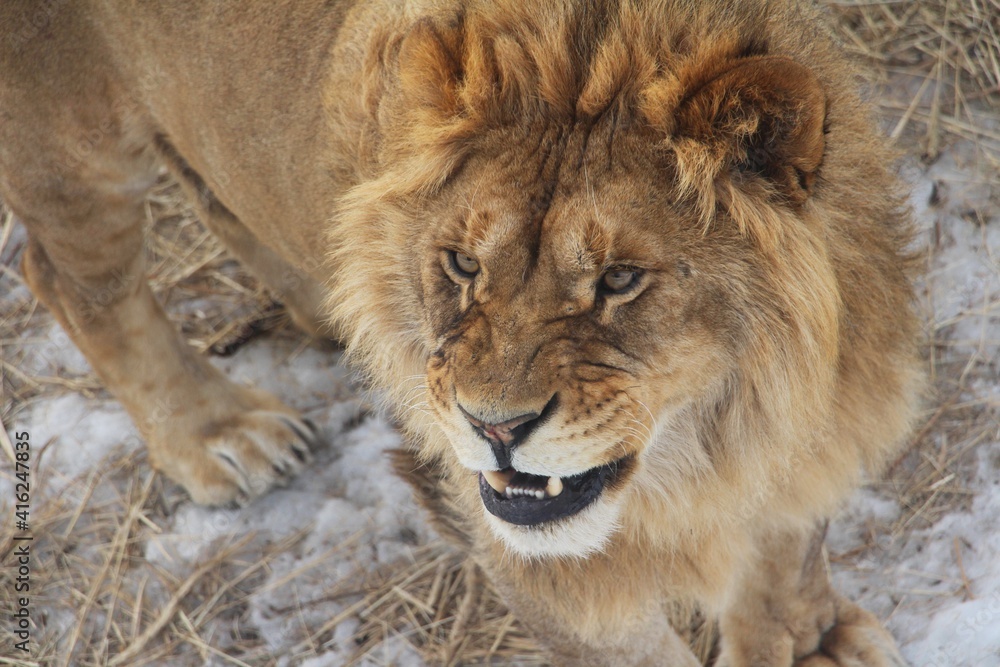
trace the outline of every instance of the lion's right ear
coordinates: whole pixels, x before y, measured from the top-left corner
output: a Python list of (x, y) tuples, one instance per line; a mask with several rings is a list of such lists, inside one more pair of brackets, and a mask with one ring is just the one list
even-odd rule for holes
[(372, 109), (381, 116), (377, 122), (384, 131), (379, 160), (390, 171), (394, 192), (427, 193), (442, 185), (463, 159), (465, 143), (475, 127), (469, 114), (465, 113), (463, 55), (464, 30), (460, 18), (449, 24), (437, 23), (425, 18), (413, 25), (398, 42), (394, 54), (388, 50), (384, 56), (388, 59), (395, 58), (397, 65), (393, 74), (398, 85), (388, 85), (388, 96)]
[(462, 78), (462, 69), (460, 60), (461, 38), (461, 28), (441, 29), (429, 19), (423, 19), (414, 25), (401, 42), (399, 52), (399, 78), (403, 101), (409, 108), (409, 112), (420, 114), (425, 122), (444, 122), (458, 114), (460, 105), (459, 88)]
[(722, 181), (761, 179), (788, 204), (799, 207), (809, 197), (824, 154), (825, 138), (826, 97), (821, 82), (809, 68), (782, 56), (761, 56), (731, 60), (708, 70), (704, 64), (697, 73), (684, 72), (682, 90), (671, 90), (673, 112), (668, 119), (659, 119), (678, 158), (681, 180), (702, 190)]

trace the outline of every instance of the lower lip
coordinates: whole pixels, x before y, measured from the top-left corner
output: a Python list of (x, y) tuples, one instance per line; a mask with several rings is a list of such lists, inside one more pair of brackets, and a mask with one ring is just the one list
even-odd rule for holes
[(564, 488), (558, 496), (539, 499), (532, 497), (517, 496), (510, 498), (500, 494), (491, 487), (482, 474), (478, 475), (480, 495), (486, 510), (498, 518), (511, 524), (530, 527), (553, 522), (573, 516), (597, 500), (609, 484), (616, 480), (630, 459), (626, 458), (611, 464), (592, 469), (578, 475), (562, 479)]

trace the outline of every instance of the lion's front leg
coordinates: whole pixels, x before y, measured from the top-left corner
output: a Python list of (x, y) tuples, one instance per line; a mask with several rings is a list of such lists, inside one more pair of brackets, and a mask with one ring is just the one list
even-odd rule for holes
[(523, 624), (532, 630), (536, 638), (550, 651), (552, 664), (558, 667), (701, 667), (701, 663), (669, 624), (666, 615), (657, 607), (657, 614), (633, 618), (627, 625), (631, 626), (628, 632), (619, 632), (621, 619), (615, 619), (608, 625), (606, 635), (582, 635), (578, 626), (571, 618), (559, 618), (535, 604), (513, 604), (515, 613)]
[(824, 541), (826, 530), (825, 524), (810, 533), (774, 532), (762, 537), (758, 543), (758, 557), (735, 582), (728, 607), (720, 617), (722, 651), (716, 667), (901, 667), (905, 665), (892, 638), (873, 615), (837, 594), (831, 586), (824, 555)]
[(318, 438), (315, 427), (268, 393), (233, 383), (193, 350), (179, 336), (155, 300), (143, 274), (141, 260), (132, 264), (129, 271), (113, 274), (117, 289), (107, 288), (112, 297), (100, 304), (103, 293), (76, 279), (72, 262), (53, 263), (45, 247), (33, 237), (23, 262), (27, 281), (41, 301), (45, 302), (109, 388), (121, 400), (147, 442), (151, 464), (185, 487), (196, 502), (212, 505), (247, 502), (276, 484), (283, 484), (304, 467)]
[(549, 650), (553, 664), (559, 667), (702, 667), (701, 663), (669, 623), (667, 609), (670, 603), (657, 589), (658, 584), (644, 573), (628, 576), (629, 564), (627, 556), (619, 553), (617, 559), (602, 553), (584, 560), (522, 561), (518, 559), (492, 557), (482, 563), (488, 576), (521, 623)]

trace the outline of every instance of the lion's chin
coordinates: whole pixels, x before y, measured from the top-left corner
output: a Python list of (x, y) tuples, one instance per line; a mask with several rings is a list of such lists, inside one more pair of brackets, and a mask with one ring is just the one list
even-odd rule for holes
[(622, 503), (618, 499), (600, 498), (572, 516), (557, 520), (530, 526), (512, 524), (497, 517), (484, 509), (484, 516), (493, 534), (509, 551), (526, 558), (547, 558), (562, 557), (585, 558), (602, 551), (619, 527), (619, 517)]

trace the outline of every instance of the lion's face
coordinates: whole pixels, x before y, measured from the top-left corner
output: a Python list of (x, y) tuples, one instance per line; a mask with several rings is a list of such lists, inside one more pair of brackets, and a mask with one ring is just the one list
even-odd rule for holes
[[(821, 225), (810, 203), (824, 151), (825, 93), (814, 73), (784, 57), (754, 56), (752, 46), (734, 41), (702, 52), (659, 40), (631, 58), (632, 38), (577, 61), (539, 32), (526, 41), (502, 37), (508, 23), (468, 28), (476, 38), (465, 39), (461, 22), (438, 26), (421, 23), (399, 45), (398, 89), (378, 111), (395, 122), (379, 144), (382, 173), (349, 193), (332, 235), (336, 272), (329, 303), (353, 356), (388, 393), (429, 458), (447, 457), (477, 476), (482, 507), (474, 507), (503, 542), (522, 555), (584, 555), (601, 548), (626, 520), (632, 535), (672, 513), (732, 519), (747, 509), (746, 497), (764, 498), (790, 464), (795, 446), (822, 416), (835, 366), (839, 301)], [(726, 510), (697, 512), (697, 507), (715, 507), (724, 497)]]
[[(658, 158), (646, 137), (622, 138), (601, 127), (549, 135), (538, 142), (496, 131), (425, 214), (429, 233), (421, 260), (420, 286), (431, 353), (426, 369), (429, 407), (464, 467), (479, 474), (480, 495), (491, 527), (509, 546), (526, 555), (585, 554), (600, 547), (615, 529), (623, 501), (637, 477), (649, 473), (650, 449), (658, 447), (658, 430), (675, 413), (707, 393), (720, 390), (743, 337), (738, 289), (755, 281), (750, 250), (744, 238), (723, 226), (706, 232), (694, 215), (664, 190), (672, 166)], [(698, 452), (659, 452), (657, 476), (664, 476), (663, 461), (685, 470)]]

